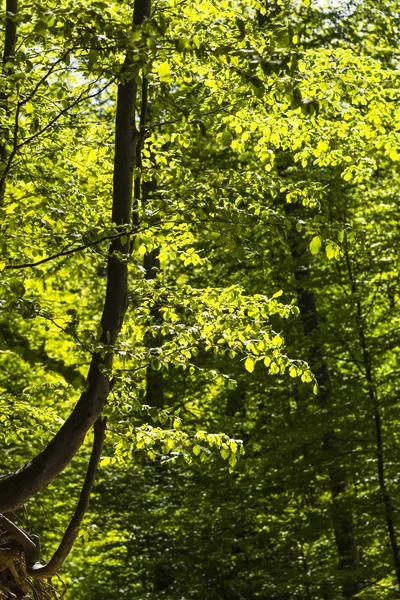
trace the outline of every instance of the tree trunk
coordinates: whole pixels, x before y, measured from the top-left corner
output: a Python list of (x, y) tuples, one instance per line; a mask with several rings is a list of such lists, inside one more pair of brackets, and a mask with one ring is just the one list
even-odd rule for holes
[[(344, 468), (340, 463), (342, 454), (340, 441), (333, 428), (324, 434), (323, 446), (328, 464), (328, 470), (332, 500), (332, 515), (335, 538), (339, 559), (339, 568), (343, 572), (344, 580), (342, 586), (344, 598), (353, 598), (360, 590), (360, 585), (357, 579), (356, 571), (359, 561), (352, 512), (346, 501), (343, 497), (348, 488), (348, 479)], [(331, 377), (329, 368), (324, 358), (323, 343), (320, 336), (319, 319), (316, 307), (314, 292), (309, 289), (310, 268), (306, 261), (306, 249), (300, 235), (292, 229), (289, 235), (289, 242), (292, 256), (295, 262), (295, 277), (297, 285), (298, 302), (304, 333), (310, 342), (310, 365), (314, 372), (319, 386), (319, 402), (321, 407), (329, 407), (332, 393)], [(292, 214), (300, 208), (296, 205), (290, 204), (285, 208), (288, 215)]]
[[(143, 182), (141, 175), (142, 159), (141, 152), (146, 136), (146, 131), (148, 108), (148, 82), (146, 77), (143, 77), (141, 101), (138, 147), (137, 156), (137, 160), (138, 173), (134, 183), (135, 195), (136, 200), (141, 200), (142, 208), (146, 206), (149, 192), (154, 191), (156, 187), (156, 181), (151, 181)], [(164, 375), (162, 370), (153, 368), (150, 363), (146, 370), (146, 405), (162, 409), (164, 405)], [(145, 279), (148, 281), (154, 281), (160, 269), (159, 248), (156, 248), (151, 251), (144, 254), (143, 264), (145, 271)], [(153, 324), (158, 324), (162, 321), (159, 303), (155, 301), (150, 310), (150, 319)], [(162, 338), (159, 334), (155, 337), (149, 335), (147, 342), (149, 348), (162, 346)]]
[[(16, 18), (18, 5), (16, 0), (7, 0), (6, 5), (6, 20), (4, 46), (2, 61), (2, 75), (4, 79), (5, 90), (0, 92), (0, 107), (4, 109), (7, 117), (10, 113), (8, 102), (9, 91), (7, 89), (8, 84), (7, 77), (12, 71), (12, 64), (14, 61), (17, 36), (17, 31)], [(0, 175), (0, 206), (2, 205), (5, 191), (5, 181), (4, 170), (6, 166), (7, 157), (6, 142), (8, 135), (6, 135), (4, 142), (0, 144), (0, 158), (1, 164)]]
[(102, 419), (98, 419), (94, 425), (94, 438), (92, 452), (89, 462), (87, 472), (76, 509), (64, 534), (59, 546), (48, 563), (44, 565), (37, 561), (32, 564), (27, 561), (27, 573), (35, 578), (48, 579), (55, 575), (61, 567), (70, 553), (78, 535), (81, 524), (88, 508), (90, 497), (94, 483), (98, 465), (100, 460), (105, 435), (106, 421)]
[[(15, 510), (56, 478), (72, 459), (82, 444), (87, 432), (100, 416), (108, 397), (110, 389), (109, 375), (112, 367), (113, 349), (122, 326), (127, 304), (127, 264), (130, 246), (129, 240), (123, 243), (118, 239), (112, 241), (109, 247), (106, 295), (101, 320), (101, 335), (100, 342), (107, 347), (106, 355), (94, 354), (91, 362), (87, 379), (87, 390), (82, 393), (74, 409), (63, 425), (43, 451), (17, 471), (0, 480), (0, 512), (7, 512)], [(132, 191), (133, 171), (136, 161), (137, 133), (135, 125), (135, 117), (137, 97), (137, 84), (130, 73), (131, 61), (128, 53), (122, 71), (121, 82), (118, 87), (115, 133), (115, 147), (113, 189), (112, 221), (122, 230), (131, 224), (132, 212)], [(150, 0), (135, 0), (133, 21), (135, 26), (140, 25), (149, 14), (150, 8)]]
[(8, 520), (5, 516), (0, 514), (0, 526), (11, 535), (12, 539), (16, 541), (24, 551), (26, 574), (35, 578), (47, 579), (56, 574), (68, 556), (79, 533), (79, 529), (87, 509), (96, 474), (97, 468), (99, 462), (103, 444), (106, 424), (106, 420), (98, 419), (94, 426), (94, 438), (93, 447), (85, 479), (77, 506), (74, 514), (67, 528), (60, 544), (50, 561), (44, 565), (40, 562), (40, 539), (36, 536), (29, 536), (12, 522)]
[(17, 31), (16, 23), (17, 5), (17, 0), (7, 0), (6, 5), (6, 19), (5, 40), (3, 56), (3, 74), (6, 74), (9, 70), (7, 64), (13, 61), (15, 55), (15, 51)]

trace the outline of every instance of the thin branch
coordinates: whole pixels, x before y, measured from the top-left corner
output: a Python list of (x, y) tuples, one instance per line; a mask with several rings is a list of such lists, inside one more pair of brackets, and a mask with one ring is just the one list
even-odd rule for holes
[(67, 50), (64, 54), (51, 65), (49, 69), (42, 77), (37, 83), (32, 91), (27, 97), (20, 101), (20, 106), (22, 106), (33, 98), (41, 86), (48, 78), (53, 72), (57, 65), (59, 65), (74, 48), (73, 46), (72, 48)]
[[(71, 255), (81, 251), (98, 245), (105, 241), (112, 241), (124, 236), (129, 235), (133, 233), (137, 234), (158, 227), (162, 228), (166, 223), (187, 224), (187, 221), (183, 220), (163, 220), (139, 229), (135, 227), (126, 229), (122, 232), (108, 236), (104, 236), (95, 241), (72, 248), (66, 247), (57, 253), (34, 262), (22, 263), (15, 265), (5, 265), (2, 270), (14, 270), (35, 267), (54, 260), (60, 257)], [(218, 219), (198, 219), (192, 222), (200, 223), (204, 222), (207, 223), (211, 222), (232, 224), (233, 221)]]
[[(230, 114), (228, 110), (224, 107), (217, 107), (219, 108), (215, 109), (202, 113), (199, 114), (195, 119), (191, 119), (188, 123), (194, 123), (198, 122), (201, 117), (207, 116), (218, 113), (223, 112), (229, 113)], [(146, 130), (151, 131), (156, 128), (159, 127), (170, 124), (174, 124), (181, 121), (184, 116), (183, 114), (182, 116), (170, 121), (165, 121), (158, 123), (155, 124)]]
[[(111, 80), (104, 86), (98, 90), (93, 94), (88, 94), (87, 96), (81, 95), (73, 102), (68, 106), (62, 110), (49, 122), (41, 129), (23, 141), (19, 144), (16, 143), (15, 136), (15, 132), (17, 128), (17, 123), (14, 129), (14, 147), (9, 157), (1, 177), (0, 184), (4, 185), (5, 178), (10, 170), (15, 156), (20, 149), (30, 143), (49, 129), (62, 117), (66, 114), (73, 108), (82, 102), (93, 98), (99, 95), (112, 84), (114, 80)], [(19, 113), (19, 108), (20, 104), (18, 104), (16, 119)]]
[(51, 261), (63, 256), (68, 256), (80, 251), (84, 250), (88, 248), (94, 247), (100, 244), (105, 241), (115, 240), (123, 236), (128, 235), (129, 231), (125, 229), (125, 231), (115, 234), (109, 236), (105, 236), (95, 241), (88, 244), (83, 244), (75, 248), (63, 249), (59, 252), (53, 255), (44, 258), (34, 262), (29, 263), (25, 263), (14, 265), (6, 265), (3, 270), (13, 270), (26, 268), (35, 267), (40, 265)]
[(55, 575), (67, 558), (79, 533), (79, 528), (81, 524), (88, 507), (91, 493), (94, 483), (98, 465), (100, 458), (105, 436), (106, 423), (106, 419), (99, 418), (94, 425), (94, 442), (86, 476), (75, 512), (67, 528), (60, 544), (58, 548), (48, 563), (44, 565), (38, 562), (27, 565), (27, 573), (36, 578), (49, 578)]
[(18, 151), (24, 146), (28, 144), (42, 134), (47, 130), (56, 122), (73, 108), (85, 100), (89, 100), (101, 94), (105, 90), (112, 84), (114, 80), (110, 80), (108, 83), (94, 93), (85, 96), (82, 94), (74, 101), (68, 106), (62, 110), (48, 123), (44, 127), (22, 142), (18, 145), (17, 150)]

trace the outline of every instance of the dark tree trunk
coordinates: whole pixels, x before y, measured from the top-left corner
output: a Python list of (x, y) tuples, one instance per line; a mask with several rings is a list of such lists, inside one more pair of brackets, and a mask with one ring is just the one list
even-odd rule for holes
[[(148, 109), (148, 80), (143, 76), (141, 100), (140, 119), (138, 144), (137, 159), (138, 174), (135, 180), (135, 198), (142, 201), (142, 207), (144, 208), (147, 202), (149, 193), (155, 190), (157, 183), (154, 181), (143, 182), (141, 175), (142, 161), (141, 152), (146, 136), (146, 132)], [(163, 408), (164, 404), (164, 375), (162, 370), (153, 368), (151, 364), (146, 368), (146, 404), (153, 407), (159, 408)], [(145, 271), (145, 280), (154, 282), (160, 270), (159, 247), (145, 253), (143, 263)], [(156, 300), (153, 304), (150, 311), (150, 318), (153, 325), (160, 324), (162, 320), (161, 315), (159, 302)], [(148, 335), (147, 344), (149, 348), (157, 348), (162, 345), (162, 337), (159, 333), (156, 337)]]
[[(6, 5), (6, 20), (4, 46), (2, 61), (2, 67), (3, 85), (7, 86), (0, 93), (0, 107), (4, 109), (7, 116), (10, 114), (8, 99), (9, 94), (7, 78), (13, 71), (13, 64), (15, 56), (15, 52), (17, 36), (17, 27), (16, 20), (18, 4), (16, 0), (7, 0)], [(1, 163), (0, 174), (0, 206), (3, 202), (5, 187), (5, 179), (4, 170), (6, 166), (7, 158), (6, 142), (8, 135), (5, 135), (5, 141), (0, 144), (0, 159)]]
[[(344, 598), (353, 598), (360, 590), (356, 572), (359, 561), (352, 512), (344, 496), (349, 486), (346, 472), (341, 463), (342, 450), (340, 441), (333, 428), (324, 433), (323, 446), (327, 459), (332, 501), (332, 515), (335, 538), (339, 559), (339, 567), (343, 574), (343, 583), (342, 588)], [(300, 235), (292, 229), (289, 234), (290, 250), (295, 263), (295, 276), (297, 287), (298, 303), (305, 336), (309, 341), (310, 351), (310, 365), (315, 374), (319, 388), (319, 402), (321, 407), (329, 407), (332, 395), (331, 377), (328, 365), (325, 360), (314, 293), (310, 287), (310, 271), (306, 256), (307, 251)], [(294, 204), (288, 204), (285, 211), (289, 215), (299, 211), (300, 207)]]
[(13, 62), (15, 54), (17, 31), (16, 21), (17, 7), (17, 0), (7, 0), (6, 5), (6, 19), (5, 40), (3, 56), (3, 75), (10, 71), (8, 64)]

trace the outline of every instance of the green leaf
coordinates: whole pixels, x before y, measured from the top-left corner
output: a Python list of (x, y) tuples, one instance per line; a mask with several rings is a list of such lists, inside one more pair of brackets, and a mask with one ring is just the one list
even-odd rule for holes
[(233, 139), (233, 137), (230, 131), (226, 129), (222, 134), (221, 139), (223, 145), (225, 146), (229, 146), (231, 143)]
[(169, 63), (165, 61), (159, 65), (157, 70), (160, 81), (169, 82), (171, 79), (171, 71)]
[(93, 68), (97, 61), (98, 57), (98, 51), (94, 49), (93, 49), (91, 50), (90, 50), (88, 58), (88, 67), (90, 71)]
[(156, 41), (152, 35), (148, 35), (148, 36), (146, 39), (146, 44), (149, 49), (153, 55), (154, 56), (156, 56), (157, 52), (157, 46)]
[(272, 338), (271, 343), (278, 347), (282, 346), (284, 342), (282, 337), (278, 335), (276, 335)]
[(309, 245), (310, 250), (313, 255), (314, 255), (318, 254), (321, 248), (322, 243), (321, 238), (320, 236), (315, 236), (311, 241)]
[(156, 371), (157, 371), (161, 370), (162, 366), (161, 362), (156, 358), (155, 357), (151, 359), (150, 364), (151, 368)]
[(224, 460), (225, 460), (229, 457), (231, 453), (230, 452), (227, 448), (222, 448), (220, 452), (221, 455)]
[(22, 282), (16, 278), (12, 278), (9, 284), (11, 290), (17, 297), (21, 298), (25, 293), (25, 288)]
[(251, 357), (247, 357), (244, 364), (246, 370), (250, 373), (252, 373), (254, 370), (254, 366), (255, 364)]
[(201, 447), (199, 445), (195, 445), (193, 448), (193, 452), (195, 456), (198, 456), (201, 452)]
[(236, 441), (232, 441), (229, 443), (232, 453), (236, 453), (237, 451), (238, 445), (237, 447), (237, 443)]
[(330, 244), (329, 243), (326, 247), (326, 254), (328, 259), (332, 259), (334, 258), (336, 254), (336, 250), (335, 247)]

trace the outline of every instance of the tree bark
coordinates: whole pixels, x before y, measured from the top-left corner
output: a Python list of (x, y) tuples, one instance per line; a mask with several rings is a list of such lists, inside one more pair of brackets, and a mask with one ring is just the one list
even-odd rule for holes
[[(2, 61), (2, 75), (4, 79), (4, 83), (7, 87), (7, 77), (12, 71), (12, 64), (14, 61), (17, 36), (17, 31), (16, 18), (18, 5), (17, 0), (6, 0), (6, 20), (4, 46)], [(5, 191), (5, 178), (3, 174), (7, 158), (6, 140), (0, 146), (0, 158), (1, 164), (0, 175), (0, 205), (2, 205)], [(8, 104), (8, 99), (9, 93), (7, 88), (0, 93), (0, 106), (5, 109), (5, 113), (8, 117), (10, 112)]]
[(5, 40), (3, 56), (3, 74), (7, 74), (8, 70), (7, 64), (13, 61), (15, 54), (16, 41), (17, 31), (16, 23), (17, 5), (17, 0), (7, 0), (6, 5), (6, 19)]
[[(138, 173), (134, 183), (135, 200), (141, 200), (143, 209), (145, 207), (148, 199), (148, 194), (156, 188), (156, 181), (151, 181), (143, 182), (141, 177), (142, 159), (141, 153), (146, 136), (146, 132), (148, 109), (148, 82), (146, 77), (143, 77), (141, 98), (141, 102), (139, 132), (137, 148), (137, 161)], [(146, 370), (146, 404), (153, 407), (163, 408), (164, 404), (164, 375), (162, 370), (154, 369), (150, 363)], [(156, 248), (151, 251), (145, 253), (143, 260), (143, 264), (145, 271), (145, 280), (150, 281), (155, 280), (160, 269), (159, 248)], [(161, 323), (162, 320), (159, 303), (156, 301), (152, 306), (150, 310), (150, 318), (153, 323)], [(148, 336), (148, 347), (158, 347), (162, 345), (162, 338), (159, 334), (157, 337)]]
[(98, 465), (100, 458), (105, 435), (106, 421), (100, 418), (96, 422), (94, 426), (94, 436), (93, 447), (85, 479), (75, 512), (67, 528), (60, 544), (49, 562), (44, 565), (36, 561), (30, 564), (27, 560), (27, 574), (37, 578), (50, 578), (56, 574), (68, 556), (79, 533), (79, 528), (81, 524), (88, 507), (91, 493), (94, 483)]
[(25, 556), (26, 566), (26, 573), (35, 578), (47, 579), (56, 574), (68, 556), (79, 533), (79, 528), (87, 509), (96, 474), (97, 468), (100, 458), (104, 440), (106, 423), (105, 419), (98, 419), (94, 426), (94, 438), (92, 451), (84, 483), (81, 492), (77, 507), (73, 516), (58, 548), (49, 562), (44, 565), (40, 562), (40, 544), (39, 537), (37, 543), (33, 540), (38, 536), (29, 536), (21, 529), (3, 515), (0, 514), (0, 524), (22, 548)]
[[(81, 395), (75, 407), (63, 425), (42, 452), (17, 471), (0, 480), (0, 512), (4, 513), (15, 510), (56, 478), (59, 473), (67, 466), (81, 446), (88, 431), (100, 416), (108, 397), (110, 389), (109, 373), (112, 367), (113, 349), (122, 325), (127, 306), (127, 264), (130, 245), (129, 240), (112, 240), (109, 250), (106, 293), (101, 321), (101, 336), (100, 341), (106, 348), (105, 356), (99, 353), (93, 355), (87, 378), (87, 389)], [(131, 61), (128, 52), (121, 74), (121, 82), (118, 87), (115, 132), (115, 147), (113, 189), (112, 222), (122, 229), (131, 224), (132, 208), (132, 186), (137, 134), (135, 123), (135, 116), (137, 96), (137, 85), (130, 71)], [(133, 22), (139, 26), (150, 13), (150, 0), (135, 0)]]

